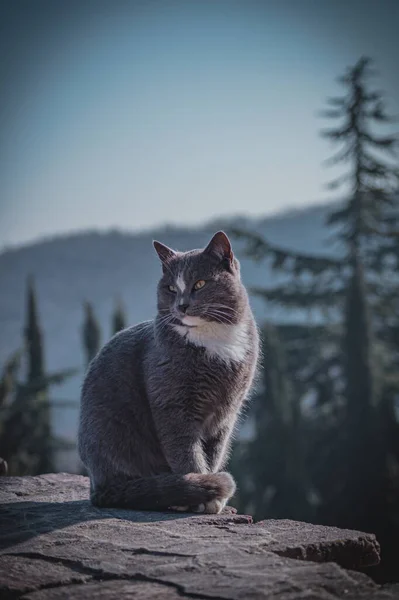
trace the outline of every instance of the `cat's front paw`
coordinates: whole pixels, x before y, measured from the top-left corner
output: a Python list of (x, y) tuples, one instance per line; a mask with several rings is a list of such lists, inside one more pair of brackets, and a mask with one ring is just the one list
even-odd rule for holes
[(207, 514), (220, 514), (223, 510), (227, 503), (227, 498), (223, 499), (219, 499), (213, 500), (209, 502), (205, 505), (205, 511), (203, 511)]
[(196, 513), (213, 514), (220, 514), (226, 505), (228, 498), (224, 499), (216, 499), (208, 502), (204, 504), (200, 504), (191, 508), (191, 511)]
[(169, 509), (174, 511), (181, 512), (190, 512), (190, 510), (189, 506), (173, 506), (169, 507)]

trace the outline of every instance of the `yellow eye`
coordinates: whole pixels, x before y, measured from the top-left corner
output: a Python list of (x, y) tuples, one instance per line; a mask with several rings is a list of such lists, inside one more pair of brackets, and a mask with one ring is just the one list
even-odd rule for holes
[(203, 288), (206, 282), (204, 280), (200, 280), (195, 283), (194, 288), (195, 290), (199, 290), (199, 289)]
[(173, 285), (169, 285), (168, 287), (169, 291), (174, 292), (172, 293), (176, 293), (177, 292), (177, 288)]

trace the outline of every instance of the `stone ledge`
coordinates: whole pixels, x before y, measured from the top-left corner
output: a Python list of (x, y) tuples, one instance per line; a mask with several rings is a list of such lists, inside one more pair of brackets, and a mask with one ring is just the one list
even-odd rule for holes
[(328, 562), (333, 561), (348, 569), (360, 569), (378, 564), (380, 559), (380, 547), (374, 535), (355, 531), (286, 520), (268, 520), (258, 522), (255, 526), (273, 536), (273, 541), (267, 549), (282, 556), (298, 559), (319, 562)]
[(85, 477), (66, 474), (52, 474), (36, 477), (0, 478), (0, 598), (39, 600), (70, 598), (139, 598), (215, 598), (224, 599), (273, 598), (292, 600), (299, 598), (326, 599), (341, 598), (392, 599), (398, 597), (398, 587), (379, 587), (365, 575), (352, 570), (378, 563), (379, 547), (374, 535), (283, 520), (263, 521), (253, 525), (251, 516), (237, 515), (232, 508), (219, 515), (191, 515), (180, 513), (160, 513), (94, 508), (88, 501), (89, 482)]

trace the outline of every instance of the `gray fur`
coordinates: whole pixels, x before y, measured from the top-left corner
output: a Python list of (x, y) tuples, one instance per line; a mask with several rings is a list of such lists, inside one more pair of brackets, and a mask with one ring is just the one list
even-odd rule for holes
[[(182, 507), (218, 513), (236, 489), (232, 476), (221, 471), (228, 457), (232, 432), (238, 415), (253, 382), (258, 356), (258, 335), (245, 289), (240, 280), (239, 264), (233, 255), (228, 238), (223, 232), (217, 232), (206, 249), (182, 253), (173, 251), (158, 242), (153, 242), (163, 265), (163, 274), (158, 286), (158, 313), (156, 319), (126, 329), (114, 336), (91, 362), (82, 389), (79, 435), (79, 453), (90, 474), (92, 502), (97, 505), (160, 510), (172, 507)], [(207, 282), (201, 289), (193, 291), (193, 285), (201, 279)], [(198, 323), (195, 328), (184, 325), (185, 321)], [(168, 290), (171, 284), (176, 291)]]

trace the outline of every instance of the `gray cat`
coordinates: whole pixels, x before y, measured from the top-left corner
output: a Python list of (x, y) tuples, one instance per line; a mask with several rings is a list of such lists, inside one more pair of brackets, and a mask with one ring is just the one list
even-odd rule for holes
[(248, 394), (255, 374), (258, 356), (258, 334), (245, 289), (241, 282), (239, 265), (226, 234), (218, 231), (204, 250), (177, 252), (156, 241), (154, 245), (162, 264), (163, 274), (158, 285), (158, 313), (155, 319), (126, 329), (114, 336), (91, 362), (82, 389), (79, 435), (79, 453), (90, 474), (92, 503), (97, 506), (153, 510), (173, 509), (218, 514), (235, 491), (235, 483), (230, 474), (221, 471), (227, 459), (232, 432), (242, 405)]

